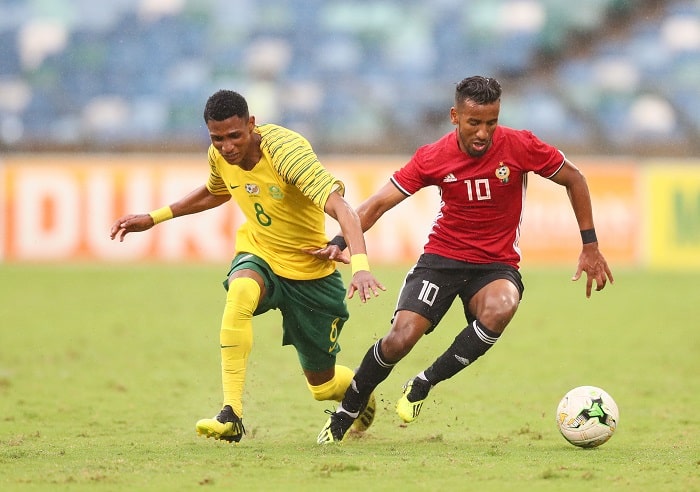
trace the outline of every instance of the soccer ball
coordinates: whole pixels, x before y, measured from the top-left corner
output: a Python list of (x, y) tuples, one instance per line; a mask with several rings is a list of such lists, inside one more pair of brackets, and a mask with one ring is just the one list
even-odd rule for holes
[(556, 417), (559, 430), (564, 438), (570, 443), (578, 447), (589, 448), (599, 446), (608, 441), (615, 431), (619, 420), (619, 412), (616, 403), (608, 393), (600, 388), (593, 386), (580, 386), (569, 391), (558, 404)]

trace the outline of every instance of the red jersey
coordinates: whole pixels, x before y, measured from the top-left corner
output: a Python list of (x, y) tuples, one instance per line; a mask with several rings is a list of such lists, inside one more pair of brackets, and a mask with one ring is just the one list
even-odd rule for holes
[(405, 166), (393, 174), (391, 181), (403, 193), (410, 196), (422, 188), (432, 185), (439, 187), (441, 196), (440, 208), (423, 251), (457, 260), (480, 264), (498, 262), (518, 267), (521, 255), (518, 245), (528, 171), (550, 179), (563, 165), (565, 156), (558, 149), (543, 142), (530, 132), (498, 126), (493, 133), (492, 145), (482, 157), (472, 157), (459, 148), (456, 130), (433, 143), (420, 147)]

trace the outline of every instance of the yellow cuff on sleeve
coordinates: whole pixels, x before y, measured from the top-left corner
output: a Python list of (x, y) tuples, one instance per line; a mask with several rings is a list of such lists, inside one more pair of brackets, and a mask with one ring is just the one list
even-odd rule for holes
[(350, 257), (351, 263), (352, 275), (362, 270), (366, 271), (370, 271), (367, 255), (365, 254), (355, 254)]
[(169, 206), (166, 206), (150, 212), (149, 214), (152, 218), (154, 222), (154, 225), (165, 221), (173, 218), (173, 212)]

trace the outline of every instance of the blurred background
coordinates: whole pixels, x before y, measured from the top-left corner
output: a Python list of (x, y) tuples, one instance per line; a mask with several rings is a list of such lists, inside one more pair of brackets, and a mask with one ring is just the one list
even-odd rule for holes
[(450, 130), (448, 114), (455, 84), (467, 75), (480, 74), (498, 77), (504, 87), (502, 124), (528, 129), (570, 153), (678, 156), (697, 155), (700, 147), (700, 0), (433, 0), (326, 0), (109, 0), (0, 0), (0, 149), (4, 152), (74, 150), (93, 151), (200, 151), (208, 142), (201, 114), (206, 97), (219, 88), (235, 89), (246, 96), (259, 122), (275, 122), (302, 132), (320, 153), (373, 153), (406, 154)]
[[(233, 206), (163, 224), (147, 235), (136, 235), (120, 246), (107, 238), (110, 224), (123, 213), (144, 212), (172, 202), (206, 180), (205, 150), (209, 142), (201, 111), (209, 95), (223, 87), (243, 93), (258, 121), (282, 124), (307, 136), (326, 167), (346, 183), (349, 203), (359, 204), (419, 147), (454, 129), (448, 120), (456, 82), (474, 73), (497, 77), (503, 86), (501, 124), (527, 129), (564, 151), (586, 174), (593, 198), (596, 227), (609, 261), (616, 265), (700, 270), (700, 51), (700, 0), (324, 0), (0, 0), (0, 261), (228, 261), (242, 217)], [(565, 193), (547, 180), (529, 180), (521, 239), (524, 262), (570, 265), (577, 259), (581, 240)], [(434, 187), (406, 203), (366, 236), (375, 262), (412, 262), (421, 249), (440, 200)]]

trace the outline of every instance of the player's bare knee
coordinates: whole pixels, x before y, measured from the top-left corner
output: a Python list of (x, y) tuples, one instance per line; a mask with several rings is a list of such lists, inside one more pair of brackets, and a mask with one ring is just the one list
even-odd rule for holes
[(409, 353), (420, 337), (416, 337), (412, 330), (400, 330), (392, 329), (382, 340), (381, 348), (384, 355), (390, 362), (395, 363), (399, 361)]
[(519, 305), (519, 298), (507, 295), (493, 296), (489, 298), (483, 303), (482, 308), (477, 316), (481, 323), (491, 330), (497, 333), (501, 333), (514, 316)]

